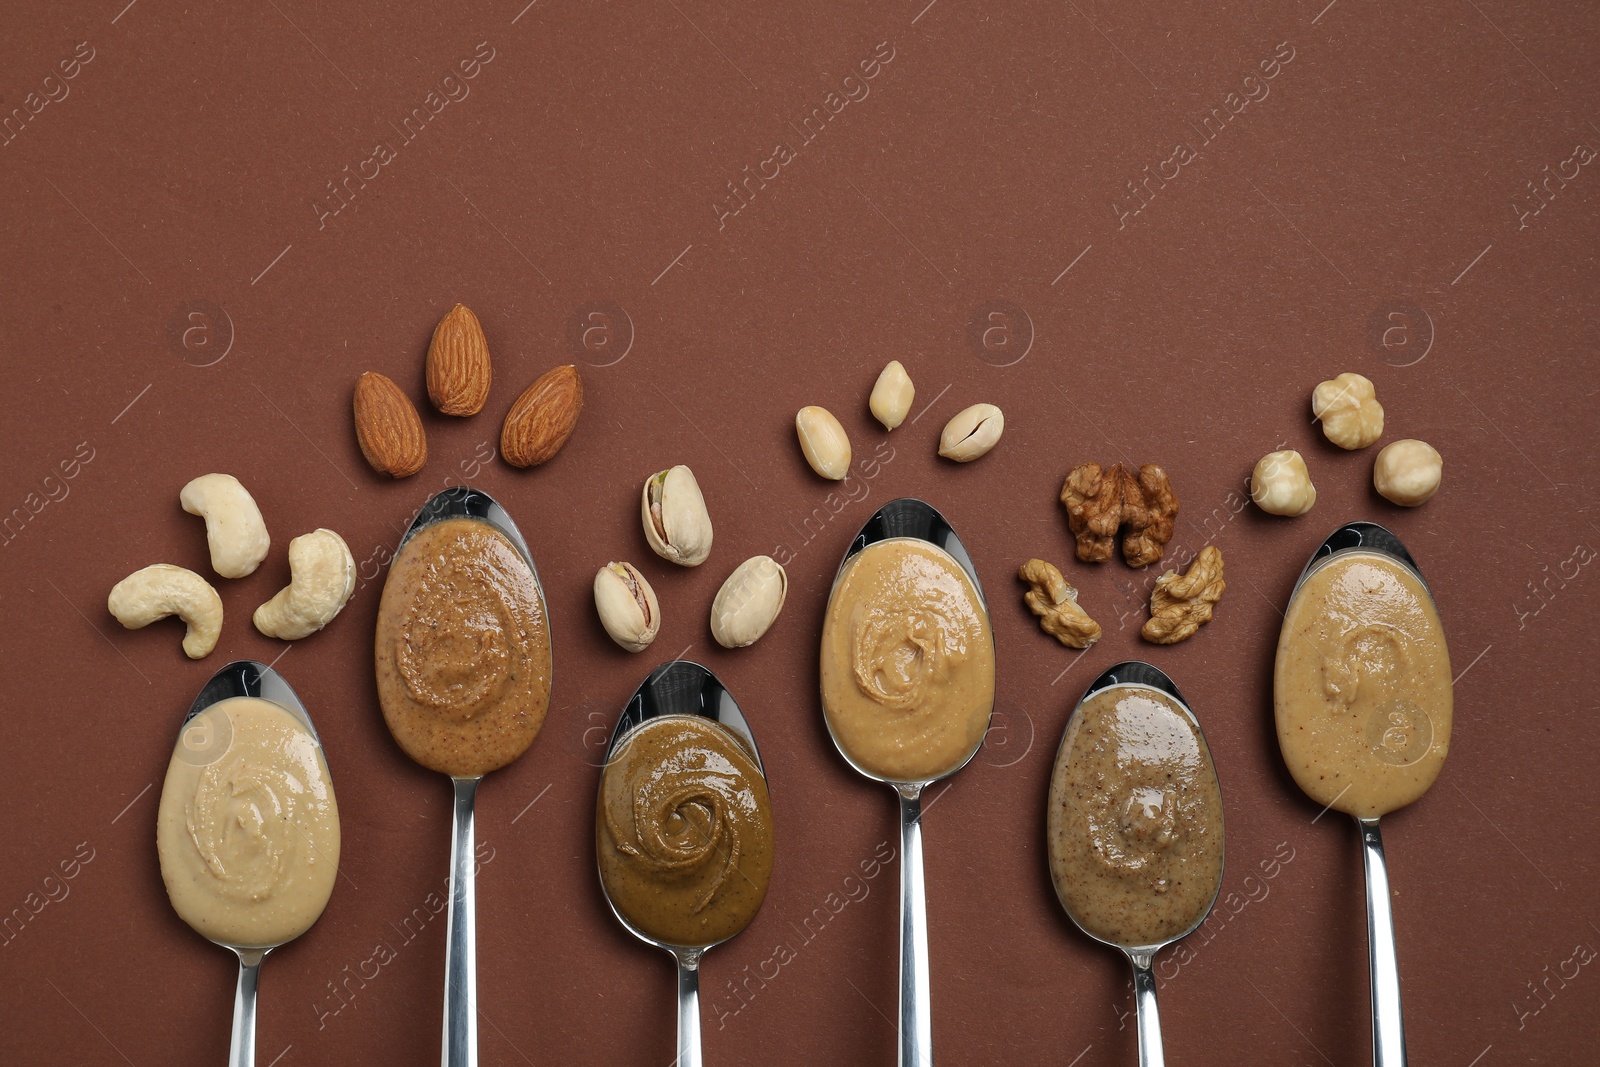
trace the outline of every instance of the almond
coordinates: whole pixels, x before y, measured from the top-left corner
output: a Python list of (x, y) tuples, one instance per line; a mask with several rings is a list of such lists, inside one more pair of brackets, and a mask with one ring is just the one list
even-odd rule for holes
[(361, 451), (374, 470), (394, 478), (408, 477), (418, 472), (426, 463), (427, 449), (422, 423), (414, 405), (391, 379), (381, 373), (366, 372), (358, 380), (354, 391), (353, 407), (356, 432)]
[(478, 319), (470, 309), (458, 303), (440, 320), (433, 333), (426, 360), (426, 382), (429, 395), (435, 407), (443, 414), (464, 417), (477, 414), (485, 404), (492, 381), (492, 369), (487, 343)]
[(583, 387), (577, 368), (571, 364), (552, 369), (541, 376), (526, 389), (512, 406), (504, 421), (501, 439), (501, 453), (508, 462), (517, 467), (537, 466), (547, 461), (557, 453), (572, 433), (583, 404)]

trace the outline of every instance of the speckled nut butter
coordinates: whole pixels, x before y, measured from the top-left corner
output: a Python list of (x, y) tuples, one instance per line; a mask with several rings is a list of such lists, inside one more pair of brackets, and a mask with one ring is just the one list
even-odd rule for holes
[(1052, 879), (1063, 906), (1087, 933), (1124, 948), (1152, 946), (1183, 936), (1206, 916), (1220, 887), (1224, 857), (1223, 814), (1217, 776), (1205, 741), (1176, 702), (1165, 693), (1143, 686), (1122, 685), (1105, 688), (1087, 699), (1071, 719), (1057, 757), (1049, 795), (1047, 842)]
[(477, 777), (509, 764), (526, 750), (542, 727), (549, 701), (551, 654), (547, 620), (537, 582), (528, 563), (504, 535), (487, 523), (471, 518), (450, 518), (422, 528), (408, 541), (391, 566), (380, 603), (375, 642), (376, 680), (383, 714), (394, 739), (418, 764), (455, 777)]

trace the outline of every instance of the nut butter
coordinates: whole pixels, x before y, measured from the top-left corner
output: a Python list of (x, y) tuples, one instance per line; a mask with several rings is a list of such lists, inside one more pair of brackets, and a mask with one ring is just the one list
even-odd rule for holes
[(1114, 685), (1092, 694), (1076, 711), (1063, 738), (1052, 776), (1047, 819), (1047, 842), (1052, 882), (1065, 909), (1088, 934), (1128, 949), (1163, 944), (1184, 935), (1205, 918), (1221, 885), (1224, 856), (1223, 813), (1217, 776), (1205, 741), (1178, 703), (1165, 693), (1142, 685)]
[(423, 527), (404, 545), (390, 568), (379, 609), (375, 642), (375, 670), (381, 706), (390, 731), (407, 755), (425, 767), (460, 778), (477, 777), (509, 764), (527, 749), (541, 728), (549, 704), (551, 657), (548, 624), (540, 591), (530, 565), (507, 538), (488, 523), (470, 518), (450, 518)]
[(218, 943), (238, 947), (267, 947), (281, 944), (303, 934), (321, 915), (334, 888), (340, 853), (339, 813), (326, 763), (314, 737), (299, 719), (278, 705), (256, 697), (237, 697), (215, 703), (188, 721), (181, 732), (165, 778), (157, 819), (157, 841), (162, 877), (175, 911), (196, 931)]
[(630, 926), (648, 937), (672, 946), (705, 947), (727, 939), (744, 930), (759, 909), (768, 887), (773, 859), (772, 815), (765, 779), (743, 743), (719, 724), (695, 715), (667, 715), (645, 721), (622, 740), (605, 767), (597, 805), (596, 844), (601, 878), (612, 905)]
[(1318, 803), (1360, 818), (1375, 818), (1417, 800), (1436, 780), (1449, 748), (1453, 712), (1452, 677), (1442, 626), (1430, 595), (1414, 573), (1387, 555), (1357, 550), (1331, 555), (1307, 576), (1289, 604), (1277, 649), (1274, 680), (1275, 720), (1281, 752), (1299, 787)]
[(957, 769), (977, 750), (986, 732), (994, 699), (994, 650), (988, 614), (971, 580), (953, 557), (932, 543), (912, 538), (895, 538), (872, 543), (849, 559), (834, 586), (824, 621), (821, 645), (821, 693), (827, 724), (840, 749), (858, 769), (883, 780), (908, 782), (933, 780)]

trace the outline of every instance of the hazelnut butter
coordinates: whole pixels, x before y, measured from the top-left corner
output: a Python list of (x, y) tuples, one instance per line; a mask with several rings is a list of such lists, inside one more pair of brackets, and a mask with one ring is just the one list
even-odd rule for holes
[(1176, 701), (1165, 693), (1144, 686), (1118, 685), (1099, 690), (1083, 702), (1069, 723), (1055, 763), (1048, 802), (1047, 839), (1051, 877), (1062, 904), (1078, 924), (1091, 935), (1126, 949), (1162, 944), (1184, 935), (1205, 918), (1221, 885), (1224, 857), (1223, 811), (1217, 776), (1205, 741)]
[(994, 700), (994, 649), (987, 611), (965, 570), (943, 549), (920, 539), (894, 538), (871, 544), (850, 558), (831, 593), (821, 639), (821, 694), (827, 724), (840, 749), (857, 768), (877, 778), (906, 782), (933, 780), (957, 769), (977, 750), (987, 729)]
[(596, 845), (601, 879), (611, 903), (626, 922), (641, 934), (670, 945), (702, 948), (734, 936), (750, 923), (766, 895), (773, 859), (773, 827), (767, 786), (758, 766), (741, 741), (717, 723), (699, 716), (669, 715), (648, 720), (628, 734), (612, 754), (603, 773), (596, 817)]
[(529, 747), (542, 726), (550, 699), (551, 657), (548, 624), (540, 591), (530, 565), (507, 538), (488, 523), (470, 518), (449, 518), (422, 528), (404, 545), (390, 568), (379, 608), (375, 642), (376, 683), (384, 716), (392, 735), (407, 754), (423, 766), (456, 777), (477, 777), (511, 763)]
[(255, 697), (236, 697), (215, 703), (188, 721), (181, 732), (165, 778), (157, 818), (157, 841), (162, 877), (174, 910), (195, 930), (213, 941), (236, 947), (271, 947), (296, 938), (316, 922), (330, 899), (341, 853), (339, 815), (329, 773), (317, 742), (301, 721), (277, 704)]
[(1452, 677), (1443, 629), (1431, 597), (1416, 575), (1392, 558), (1371, 552), (1352, 551), (1329, 557), (1306, 578), (1289, 604), (1277, 649), (1274, 680), (1275, 721), (1281, 752), (1297, 784), (1316, 802), (1360, 818), (1375, 818), (1417, 800), (1436, 780), (1449, 747), (1453, 712)]

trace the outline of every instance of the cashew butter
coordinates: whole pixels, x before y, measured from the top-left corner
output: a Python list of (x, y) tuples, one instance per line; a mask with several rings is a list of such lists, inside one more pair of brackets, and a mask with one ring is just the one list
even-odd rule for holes
[(313, 735), (296, 717), (275, 703), (253, 697), (236, 697), (214, 704), (185, 724), (168, 767), (157, 819), (157, 840), (162, 876), (172, 905), (182, 919), (209, 940), (237, 947), (273, 947), (299, 936), (320, 917), (329, 899), (337, 874), (341, 842), (338, 810), (328, 769)]

